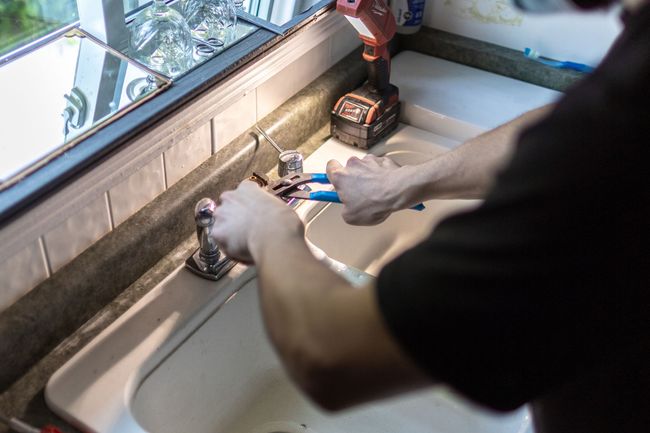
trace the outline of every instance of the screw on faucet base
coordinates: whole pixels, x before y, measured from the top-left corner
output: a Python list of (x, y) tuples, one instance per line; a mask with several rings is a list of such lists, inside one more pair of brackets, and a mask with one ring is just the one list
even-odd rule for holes
[(223, 255), (221, 257), (215, 264), (207, 264), (201, 258), (201, 252), (199, 247), (186, 261), (185, 266), (186, 268), (200, 277), (216, 281), (223, 277), (231, 269), (235, 266), (237, 262)]

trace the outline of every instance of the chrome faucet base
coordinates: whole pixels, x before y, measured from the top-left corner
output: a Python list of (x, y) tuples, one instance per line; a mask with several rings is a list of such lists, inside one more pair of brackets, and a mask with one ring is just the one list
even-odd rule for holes
[(235, 266), (237, 262), (229, 258), (224, 255), (213, 264), (208, 264), (203, 260), (201, 258), (201, 251), (199, 247), (185, 262), (185, 267), (192, 272), (203, 278), (216, 281), (223, 277), (231, 269)]

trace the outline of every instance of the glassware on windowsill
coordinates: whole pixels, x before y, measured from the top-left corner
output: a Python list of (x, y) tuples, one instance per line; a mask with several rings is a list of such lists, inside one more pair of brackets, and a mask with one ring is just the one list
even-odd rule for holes
[(199, 42), (203, 41), (214, 48), (223, 46), (232, 41), (236, 35), (237, 14), (234, 0), (186, 0), (183, 4), (182, 13), (192, 33), (192, 36)]
[(187, 71), (192, 66), (193, 60), (192, 52), (193, 48), (191, 31), (182, 15), (167, 5), (164, 0), (154, 0), (153, 4), (137, 17), (131, 26), (131, 30), (129, 47), (132, 57), (156, 71), (170, 77), (175, 77)]

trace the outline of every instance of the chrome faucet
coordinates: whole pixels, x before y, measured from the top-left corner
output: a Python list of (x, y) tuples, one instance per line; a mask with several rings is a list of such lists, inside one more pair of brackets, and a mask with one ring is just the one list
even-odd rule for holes
[(216, 208), (216, 203), (212, 200), (208, 198), (203, 198), (196, 204), (194, 214), (197, 227), (196, 231), (199, 244), (199, 248), (186, 260), (186, 267), (194, 273), (204, 278), (216, 281), (228, 272), (236, 263), (235, 261), (221, 253), (219, 249), (213, 234), (213, 229), (215, 220), (214, 215)]

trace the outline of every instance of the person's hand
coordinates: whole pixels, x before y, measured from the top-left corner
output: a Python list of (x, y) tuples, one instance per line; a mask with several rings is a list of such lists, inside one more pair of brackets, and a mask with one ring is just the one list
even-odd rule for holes
[(246, 180), (241, 183), (236, 190), (225, 192), (220, 197), (220, 202), (215, 213), (215, 221), (213, 232), (216, 240), (220, 247), (229, 257), (245, 263), (253, 263), (257, 249), (265, 247), (269, 241), (286, 239), (286, 236), (304, 238), (304, 226), (298, 217), (284, 202), (273, 196), (253, 182)]
[(344, 206), (342, 216), (347, 223), (355, 225), (374, 225), (382, 222), (394, 211), (400, 209), (401, 188), (398, 174), (401, 167), (389, 158), (367, 155), (362, 159), (355, 157), (350, 158), (344, 168), (337, 160), (330, 160), (327, 165), (327, 174), (330, 181), (337, 191)]

